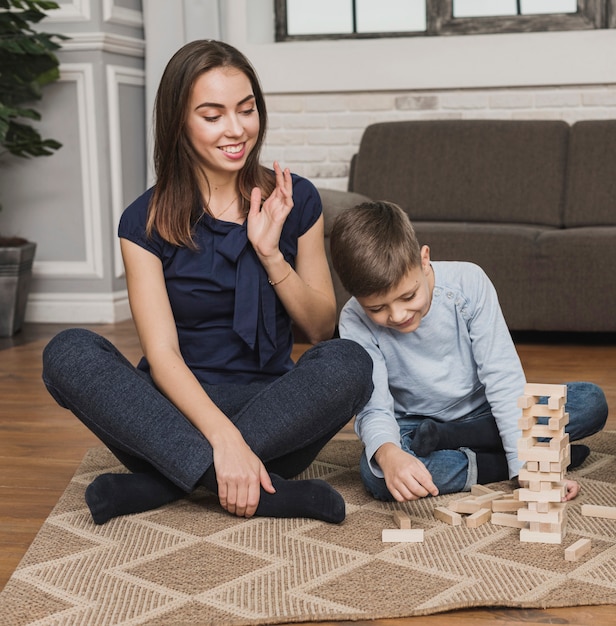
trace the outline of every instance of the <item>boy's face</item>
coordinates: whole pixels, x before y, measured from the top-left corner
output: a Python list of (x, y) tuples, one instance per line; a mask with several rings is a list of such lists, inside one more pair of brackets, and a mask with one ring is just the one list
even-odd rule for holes
[(384, 293), (356, 298), (370, 319), (377, 324), (404, 333), (415, 332), (430, 308), (434, 283), (434, 276), (430, 263), (429, 250), (428, 246), (423, 246), (421, 251), (422, 265), (410, 270), (397, 286)]

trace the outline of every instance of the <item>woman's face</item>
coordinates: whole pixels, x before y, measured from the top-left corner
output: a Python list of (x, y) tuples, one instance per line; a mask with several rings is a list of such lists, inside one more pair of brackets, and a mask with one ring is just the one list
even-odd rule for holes
[(257, 141), (260, 125), (259, 114), (256, 108), (255, 98), (249, 78), (238, 69), (230, 67), (219, 67), (202, 74), (195, 82), (189, 101), (189, 109), (186, 124), (186, 132), (191, 143), (198, 154), (209, 177), (215, 177), (227, 173), (237, 173), (245, 164)]

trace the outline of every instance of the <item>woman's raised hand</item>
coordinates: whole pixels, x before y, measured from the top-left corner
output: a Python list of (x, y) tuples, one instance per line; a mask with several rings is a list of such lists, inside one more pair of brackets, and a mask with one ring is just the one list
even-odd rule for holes
[(283, 225), (293, 206), (291, 173), (288, 168), (282, 170), (278, 162), (274, 162), (274, 167), (276, 182), (276, 187), (270, 196), (261, 204), (261, 190), (255, 187), (252, 191), (251, 196), (250, 210), (248, 215), (247, 228), (248, 237), (258, 255), (262, 257), (268, 257), (279, 253), (279, 243)]

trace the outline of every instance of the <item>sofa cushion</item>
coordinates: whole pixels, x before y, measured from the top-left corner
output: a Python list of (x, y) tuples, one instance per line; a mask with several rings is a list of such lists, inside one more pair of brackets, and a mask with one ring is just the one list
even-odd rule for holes
[(509, 328), (513, 330), (528, 330), (535, 329), (540, 320), (535, 317), (536, 309), (529, 296), (539, 286), (535, 262), (536, 241), (542, 232), (561, 232), (560, 229), (504, 224), (468, 223), (415, 222), (415, 229), (420, 245), (429, 245), (432, 260), (470, 261), (482, 267), (493, 283), (497, 291), (502, 310)]
[(564, 222), (565, 227), (582, 226), (607, 225), (616, 226), (616, 120), (595, 120), (577, 122), (571, 127)]
[(616, 226), (610, 227), (585, 227), (543, 232), (537, 240), (536, 262), (537, 272), (540, 277), (540, 289), (533, 295), (532, 307), (543, 314), (538, 330), (613, 332), (616, 328), (616, 244)]
[(407, 210), (413, 220), (445, 220), (475, 222), (519, 223), (561, 226), (562, 222), (564, 180), (569, 126), (563, 121), (461, 120), (384, 122), (368, 126), (364, 132), (354, 164), (349, 189), (375, 199), (395, 202)]

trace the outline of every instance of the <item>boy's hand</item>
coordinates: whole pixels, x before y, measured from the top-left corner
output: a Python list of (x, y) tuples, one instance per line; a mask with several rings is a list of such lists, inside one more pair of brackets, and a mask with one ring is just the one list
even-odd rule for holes
[(429, 495), (438, 496), (438, 490), (432, 480), (431, 474), (420, 460), (391, 443), (387, 443), (380, 447), (375, 454), (375, 460), (383, 471), (387, 487), (394, 498), (400, 502), (415, 500)]
[[(562, 499), (562, 502), (566, 502), (574, 499), (579, 493), (580, 489), (580, 485), (576, 481), (565, 479), (564, 482), (566, 487), (566, 491), (565, 495)], [(528, 481), (522, 481), (518, 480), (520, 487), (524, 488), (528, 488)]]
[(575, 498), (579, 493), (580, 489), (580, 485), (576, 481), (570, 480), (565, 480), (566, 489), (566, 493), (562, 500), (564, 502), (569, 501)]

